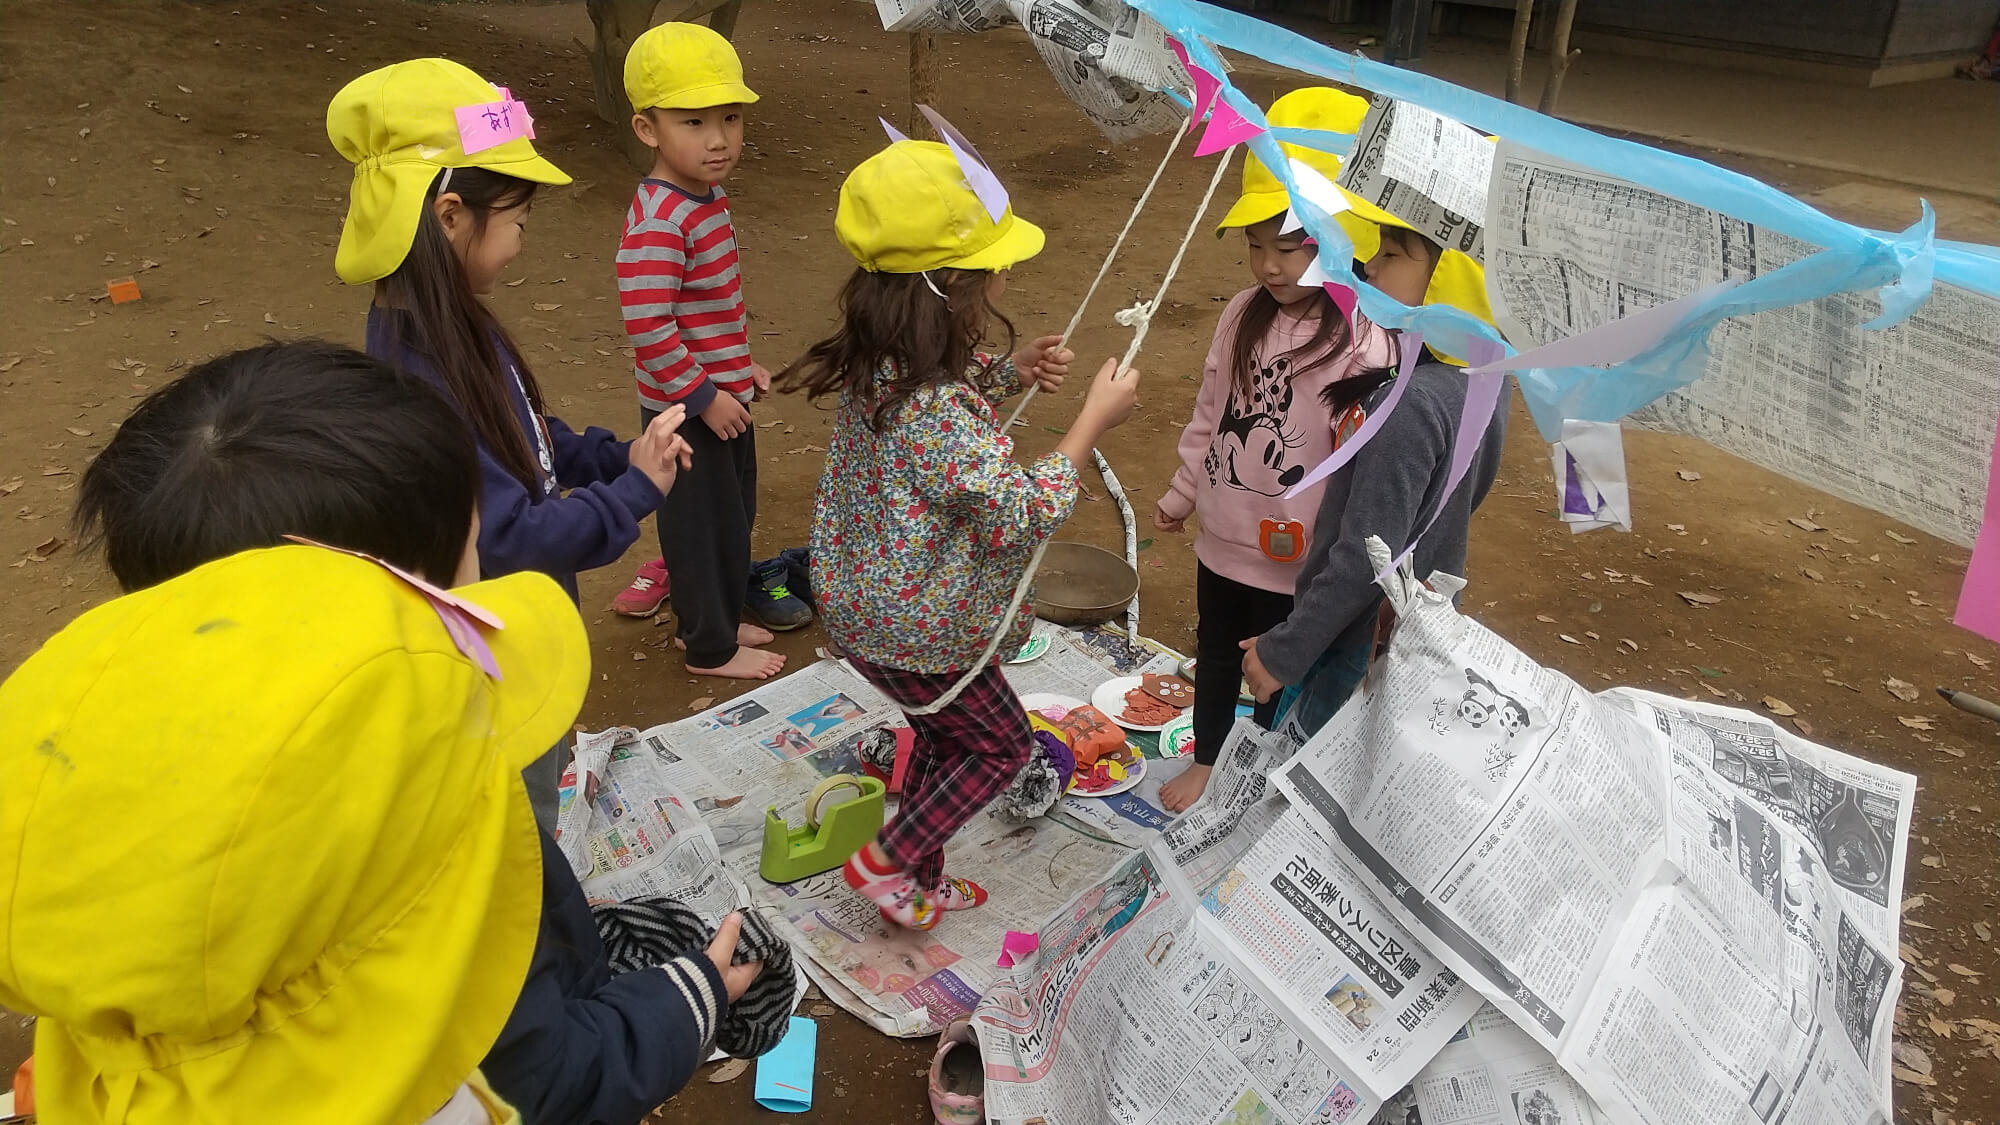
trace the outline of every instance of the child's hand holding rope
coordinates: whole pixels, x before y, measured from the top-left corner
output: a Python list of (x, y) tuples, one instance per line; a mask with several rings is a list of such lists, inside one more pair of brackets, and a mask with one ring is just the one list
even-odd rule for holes
[(1061, 386), (1075, 357), (1071, 350), (1062, 346), (1063, 336), (1052, 335), (1038, 338), (1014, 354), (1013, 362), (1020, 384), (1024, 386), (1031, 381), (1039, 391), (1053, 392)]

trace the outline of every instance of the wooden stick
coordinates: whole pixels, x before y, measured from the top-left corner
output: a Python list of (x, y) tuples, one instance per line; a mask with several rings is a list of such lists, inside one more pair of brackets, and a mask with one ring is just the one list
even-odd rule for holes
[(1516, 0), (1514, 19), (1510, 41), (1509, 67), (1505, 90), (1506, 101), (1519, 104), (1520, 100), (1524, 63), (1533, 11), (1536, 0)]
[(1569, 48), (1569, 39), (1578, 0), (1561, 0), (1552, 30), (1552, 40), (1549, 70), (1538, 107), (1540, 113), (1553, 114), (1566, 71), (1582, 51)]

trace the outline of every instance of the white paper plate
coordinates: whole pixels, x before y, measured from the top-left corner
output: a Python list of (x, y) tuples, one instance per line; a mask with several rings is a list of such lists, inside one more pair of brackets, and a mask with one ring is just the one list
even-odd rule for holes
[(1007, 658), (1004, 663), (1011, 665), (1023, 664), (1038, 658), (1046, 653), (1052, 645), (1047, 635), (1038, 633), (1032, 636), (1014, 655)]
[(1030, 693), (1019, 696), (1026, 711), (1040, 711), (1046, 708), (1059, 708), (1066, 711), (1087, 705), (1085, 700), (1054, 693)]
[(1103, 790), (1095, 792), (1085, 792), (1073, 787), (1067, 790), (1065, 795), (1089, 799), (1105, 798), (1126, 792), (1138, 786), (1144, 779), (1147, 769), (1147, 761), (1142, 757), (1135, 756), (1135, 760), (1127, 766), (1127, 776), (1124, 781)]
[(1160, 758), (1169, 760), (1193, 754), (1194, 741), (1193, 720), (1190, 708), (1164, 726), (1160, 731), (1158, 754)]
[(1124, 718), (1126, 693), (1140, 686), (1143, 681), (1141, 676), (1126, 676), (1112, 679), (1099, 686), (1092, 694), (1091, 704), (1121, 726), (1128, 730), (1154, 732), (1161, 731), (1166, 724), (1142, 724), (1128, 721)]

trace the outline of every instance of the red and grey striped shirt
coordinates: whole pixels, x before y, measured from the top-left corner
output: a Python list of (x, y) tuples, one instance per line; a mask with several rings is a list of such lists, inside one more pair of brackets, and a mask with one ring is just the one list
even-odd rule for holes
[(738, 254), (725, 193), (718, 185), (705, 197), (693, 196), (661, 180), (648, 178), (641, 181), (629, 211), (616, 261), (622, 316), (628, 338), (635, 351), (635, 375), (642, 404), (658, 410), (679, 401), (693, 414), (705, 409), (719, 389), (748, 404), (754, 396), (744, 305), (740, 291)]

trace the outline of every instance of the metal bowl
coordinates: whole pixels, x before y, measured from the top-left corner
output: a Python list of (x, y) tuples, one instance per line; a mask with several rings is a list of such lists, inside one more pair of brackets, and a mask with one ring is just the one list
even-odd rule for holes
[(1135, 570), (1116, 554), (1088, 544), (1070, 541), (1051, 541), (1036, 577), (1034, 612), (1038, 618), (1061, 626), (1086, 627), (1108, 622), (1123, 612), (1138, 592), (1139, 579)]

